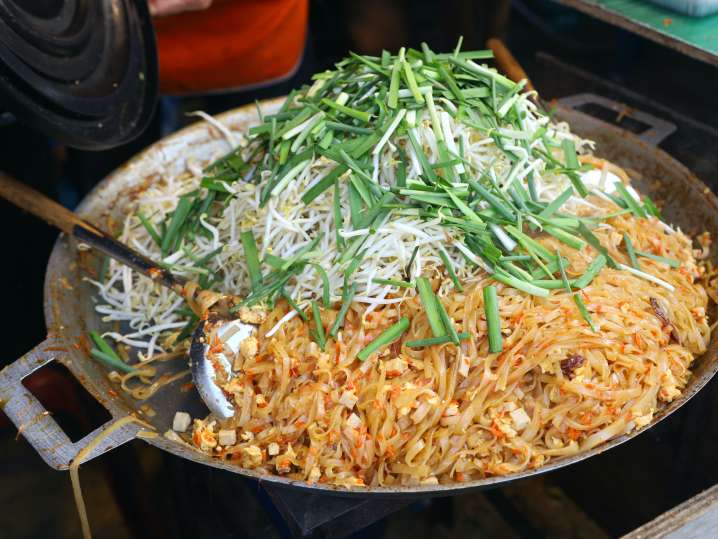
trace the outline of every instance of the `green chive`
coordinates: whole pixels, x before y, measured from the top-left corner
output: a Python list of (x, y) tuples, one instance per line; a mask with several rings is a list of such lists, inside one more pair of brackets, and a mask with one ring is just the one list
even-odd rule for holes
[(455, 270), (448, 255), (443, 247), (439, 247), (439, 254), (441, 258), (445, 268), (451, 279), (454, 285), (455, 289), (459, 292), (463, 292), (463, 288), (455, 272)]
[(467, 205), (458, 197), (452, 192), (451, 188), (445, 188), (445, 192), (449, 195), (455, 206), (471, 221), (477, 224), (483, 224), (483, 220)]
[(589, 265), (585, 273), (574, 281), (574, 287), (578, 289), (584, 288), (590, 284), (592, 280), (596, 277), (607, 263), (607, 258), (603, 254), (599, 254)]
[(303, 194), (301, 199), (304, 204), (309, 204), (327, 189), (336, 182), (337, 179), (349, 169), (346, 165), (340, 164), (335, 167), (324, 177)]
[(136, 215), (139, 219), (146, 230), (150, 236), (157, 245), (161, 247), (162, 241), (159, 235), (149, 220), (145, 217), (141, 211), (138, 211)]
[(436, 302), (441, 319), (446, 331), (454, 345), (459, 345), (459, 340), (458, 334), (456, 331), (452, 320), (449, 316), (442, 302), (441, 302), (437, 296)]
[(497, 291), (495, 286), (490, 285), (483, 288), (484, 310), (488, 328), (489, 344), (489, 351), (492, 353), (498, 353), (502, 351), (503, 347), (502, 340), (500, 319), (498, 305)]
[(544, 208), (538, 215), (543, 218), (548, 218), (552, 216), (574, 193), (573, 187), (569, 187), (564, 191), (555, 199)]
[(333, 215), (336, 238), (336, 242), (339, 250), (342, 251), (345, 247), (345, 241), (340, 232), (343, 228), (344, 225), (342, 213), (341, 196), (339, 188), (339, 183), (335, 182), (334, 186), (333, 201)]
[(253, 291), (254, 290), (258, 289), (262, 282), (262, 276), (257, 248), (254, 237), (251, 230), (241, 232), (240, 239), (243, 246), (248, 271)]
[(327, 272), (318, 264), (312, 262), (311, 266), (315, 268), (319, 274), (323, 284), (322, 304), (324, 308), (330, 308), (330, 284)]
[(312, 300), (311, 304), (315, 325), (315, 334), (317, 342), (323, 352), (326, 345), (326, 340), (324, 328), (321, 318), (321, 314), (320, 309), (316, 301)]
[(406, 281), (388, 279), (374, 278), (373, 277), (372, 282), (377, 284), (384, 285), (393, 286), (403, 288), (414, 288), (415, 285), (411, 283)]
[(399, 338), (409, 328), (409, 319), (406, 317), (402, 317), (399, 322), (396, 323), (384, 331), (375, 339), (364, 348), (357, 354), (357, 359), (364, 361), (369, 358), (369, 356), (378, 350), (390, 344)]
[(643, 218), (647, 217), (645, 211), (639, 202), (631, 195), (622, 182), (616, 182), (615, 186), (622, 199), (624, 200), (627, 206), (636, 217)]
[(497, 270), (490, 276), (494, 279), (507, 285), (533, 295), (540, 297), (547, 297), (549, 294), (548, 290), (534, 285), (528, 282), (519, 279), (497, 268)]
[(490, 205), (494, 209), (502, 216), (509, 220), (514, 221), (516, 217), (513, 211), (500, 201), (500, 200), (481, 184), (472, 180), (468, 180), (470, 187)]
[(351, 287), (348, 288), (345, 286), (342, 299), (342, 305), (329, 333), (334, 338), (338, 332), (343, 326), (346, 315), (350, 307), (354, 296), (356, 292), (356, 283), (352, 283)]
[(300, 318), (306, 322), (308, 321), (308, 317), (306, 314), (299, 306), (291, 297), (287, 291), (282, 287), (280, 294), (287, 302), (291, 307), (292, 309), (296, 311)]
[(606, 248), (602, 245), (598, 239), (584, 223), (580, 222), (578, 228), (579, 233), (582, 235), (587, 242), (592, 247), (598, 252), (605, 257), (605, 261), (610, 267), (615, 268), (617, 267), (616, 263), (609, 254)]
[(581, 314), (584, 319), (588, 324), (593, 332), (598, 332), (598, 331), (592, 320), (592, 319), (584, 303), (582, 298), (578, 292), (573, 295), (573, 299), (577, 306)]
[(417, 103), (422, 104), (425, 102), (424, 98), (421, 93), (417, 84), (415, 76), (409, 63), (405, 59), (402, 63), (404, 77), (414, 98)]
[(371, 118), (371, 114), (337, 103), (336, 102), (326, 98), (322, 98), (321, 103), (341, 113), (361, 121), (365, 123), (369, 122)]
[(90, 351), (92, 357), (101, 361), (111, 368), (116, 369), (128, 373), (135, 372), (137, 369), (128, 365), (122, 361), (118, 360), (107, 354), (95, 348)]
[(102, 361), (111, 367), (126, 372), (133, 372), (137, 369), (129, 365), (124, 362), (110, 345), (102, 338), (100, 334), (92, 330), (89, 335), (96, 348), (91, 351), (92, 356)]
[(585, 242), (579, 238), (565, 231), (560, 228), (548, 225), (543, 226), (544, 231), (558, 239), (567, 245), (571, 247), (576, 250), (582, 250), (585, 246)]
[(398, 93), (400, 77), (400, 73), (401, 65), (399, 61), (395, 61), (391, 73), (391, 78), (388, 96), (388, 101), (387, 103), (390, 108), (396, 109), (398, 105)]
[(660, 219), (661, 215), (660, 211), (649, 197), (645, 196), (643, 197), (644, 207), (646, 213)]
[(407, 133), (410, 143), (426, 177), (430, 182), (435, 184), (438, 180), (436, 173), (430, 165), (422, 148), (418, 142), (414, 134), (413, 129), (408, 129)]
[(633, 267), (639, 270), (641, 269), (640, 265), (637, 259), (636, 253), (633, 246), (632, 241), (628, 235), (624, 233), (623, 237), (627, 252), (630, 260)]
[(413, 263), (418, 252), (419, 247), (417, 244), (413, 250), (408, 263), (404, 271), (406, 278), (407, 282), (411, 280), (411, 271)]
[(365, 135), (373, 133), (373, 129), (349, 125), (344, 123), (332, 121), (326, 121), (326, 127), (333, 130)]
[(424, 277), (418, 277), (416, 280), (416, 287), (423, 305), (434, 336), (439, 337), (446, 335), (437, 304), (438, 301), (434, 293), (428, 280)]
[[(451, 336), (447, 335), (442, 337), (435, 337), (423, 339), (414, 340), (405, 342), (404, 345), (409, 348), (419, 348), (448, 343), (452, 342), (450, 337)], [(468, 340), (470, 337), (469, 333), (463, 332), (458, 334), (459, 341)]]
[[(658, 262), (665, 264), (673, 268), (679, 268), (681, 264), (678, 260), (673, 259), (661, 256), (646, 252), (640, 251), (636, 251), (635, 254), (642, 257), (651, 259)], [(634, 266), (638, 269), (641, 269), (637, 266)]]
[(564, 287), (568, 293), (572, 293), (572, 288), (566, 272), (565, 265), (562, 257), (561, 256), (559, 251), (557, 251), (556, 254), (558, 264), (561, 277), (562, 283)]
[(165, 255), (173, 245), (177, 236), (189, 213), (192, 203), (188, 198), (180, 197), (178, 204), (173, 213), (168, 226), (167, 231), (162, 239), (161, 248), (163, 255)]

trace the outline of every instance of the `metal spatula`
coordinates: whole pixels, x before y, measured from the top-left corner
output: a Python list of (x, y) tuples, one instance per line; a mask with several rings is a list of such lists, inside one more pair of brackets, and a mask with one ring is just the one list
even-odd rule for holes
[[(217, 294), (199, 288), (147, 258), (41, 193), (15, 180), (0, 172), (0, 196), (54, 226), (69, 235), (168, 288), (185, 299), (192, 305), (201, 304), (207, 296)], [(232, 377), (231, 362), (221, 353), (213, 353), (210, 359), (210, 335), (215, 335), (235, 353), (241, 341), (252, 335), (256, 330), (256, 325), (244, 323), (232, 315), (232, 309), (241, 299), (227, 295), (214, 302), (210, 310), (195, 330), (190, 348), (191, 369), (194, 383), (208, 408), (220, 419), (229, 419), (234, 413), (234, 406), (215, 381)], [(205, 313), (196, 313), (202, 318)]]

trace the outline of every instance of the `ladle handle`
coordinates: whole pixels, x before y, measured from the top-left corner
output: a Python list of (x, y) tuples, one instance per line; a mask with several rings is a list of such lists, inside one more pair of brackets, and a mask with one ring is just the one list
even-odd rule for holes
[(185, 282), (182, 278), (175, 276), (166, 269), (117, 240), (109, 234), (96, 227), (69, 210), (38, 191), (0, 172), (0, 196), (24, 210), (44, 220), (67, 234), (75, 237), (82, 242), (181, 294)]
[(497, 38), (491, 38), (487, 41), (487, 45), (493, 52), (495, 61), (501, 69), (512, 80), (517, 83), (524, 79), (527, 81), (526, 88), (529, 91), (536, 91), (526, 72), (503, 42), (503, 41)]

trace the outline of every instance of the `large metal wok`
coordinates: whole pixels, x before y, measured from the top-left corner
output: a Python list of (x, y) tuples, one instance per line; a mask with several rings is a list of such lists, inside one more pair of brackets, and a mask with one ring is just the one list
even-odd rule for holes
[[(616, 439), (585, 453), (552, 461), (539, 469), (463, 483), (432, 486), (368, 488), (351, 491), (324, 485), (312, 485), (273, 475), (265, 475), (210, 457), (188, 445), (165, 438), (162, 434), (170, 428), (176, 410), (188, 411), (196, 418), (207, 412), (195, 390), (185, 386), (189, 378), (164, 387), (146, 402), (139, 402), (116, 390), (108, 380), (106, 370), (74, 345), (89, 330), (102, 328), (93, 306), (92, 286), (82, 280), (89, 268), (96, 267), (99, 260), (89, 253), (79, 252), (74, 241), (61, 234), (54, 246), (47, 269), (45, 284), (45, 316), (49, 335), (44, 342), (0, 372), (0, 404), (6, 413), (45, 461), (55, 469), (66, 469), (76, 454), (110, 424), (105, 425), (73, 444), (35, 397), (22, 384), (22, 378), (53, 360), (65, 365), (88, 391), (107, 409), (115, 420), (133, 414), (154, 426), (158, 436), (143, 437), (148, 443), (180, 457), (276, 485), (345, 496), (438, 496), (487, 488), (573, 464), (616, 446), (641, 433), (644, 429)], [(575, 110), (587, 101), (585, 96), (567, 100), (556, 116), (570, 123), (574, 131), (597, 142), (597, 155), (607, 158), (629, 170), (641, 190), (664, 205), (665, 218), (690, 233), (708, 231), (718, 237), (718, 199), (682, 165), (653, 145), (670, 130), (664, 123), (636, 118), (653, 126), (639, 138)], [(142, 191), (142, 186), (157, 180), (161, 169), (183, 169), (187, 158), (207, 159), (212, 155), (228, 149), (226, 141), (206, 123), (198, 123), (157, 143), (112, 174), (96, 187), (79, 206), (78, 213), (106, 228), (107, 217), (122, 218), (126, 207)], [(699, 391), (718, 370), (718, 349), (712, 345), (706, 354), (696, 360), (689, 383), (682, 396), (657, 413), (651, 426), (674, 412)], [(136, 437), (142, 428), (132, 423), (110, 434), (87, 457), (93, 458)], [(258, 119), (254, 105), (225, 113), (220, 119), (234, 130), (243, 131)], [(186, 369), (184, 362), (176, 361), (163, 365), (170, 370)], [(280, 101), (263, 102), (265, 112), (276, 110)], [(145, 403), (157, 413), (151, 417), (147, 416)], [(714, 262), (718, 262), (718, 252), (710, 253)]]

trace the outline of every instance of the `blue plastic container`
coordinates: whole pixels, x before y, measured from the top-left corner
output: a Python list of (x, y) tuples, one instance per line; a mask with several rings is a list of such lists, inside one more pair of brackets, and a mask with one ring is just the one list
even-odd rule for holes
[(671, 9), (681, 13), (696, 17), (700, 17), (712, 14), (718, 12), (718, 0), (648, 0), (651, 2)]

